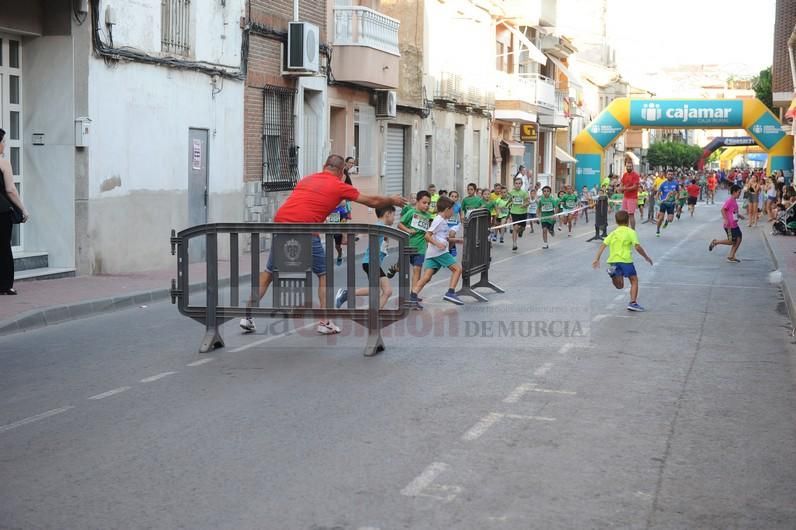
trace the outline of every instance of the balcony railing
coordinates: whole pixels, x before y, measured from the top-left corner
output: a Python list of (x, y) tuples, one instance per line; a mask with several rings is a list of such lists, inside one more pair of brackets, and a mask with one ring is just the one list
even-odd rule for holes
[(547, 77), (537, 74), (528, 74), (520, 75), (498, 72), (495, 96), (497, 100), (506, 100), (521, 101), (552, 110), (556, 109), (556, 92), (554, 83)]
[(448, 72), (440, 72), (436, 78), (432, 77), (432, 85), (434, 88), (433, 96), (435, 100), (459, 105), (488, 110), (493, 109), (495, 105), (495, 96), (494, 92), (480, 87), (478, 83), (459, 74)]
[(333, 44), (337, 46), (365, 46), (398, 56), (400, 57), (398, 33), (400, 22), (381, 13), (366, 7), (356, 6), (343, 6), (334, 8), (334, 29)]

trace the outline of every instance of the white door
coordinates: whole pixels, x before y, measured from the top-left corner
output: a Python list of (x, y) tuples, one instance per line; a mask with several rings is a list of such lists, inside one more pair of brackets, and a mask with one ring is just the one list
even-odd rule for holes
[[(10, 162), (13, 172), (14, 181), (18, 191), (23, 195), (22, 140), (23, 136), (22, 125), (22, 81), (21, 77), (22, 43), (21, 37), (0, 33), (0, 127), (6, 131), (7, 142), (5, 156)], [(14, 225), (12, 236), (12, 246), (14, 250), (21, 250), (22, 244), (22, 225)]]
[(405, 131), (404, 127), (390, 125), (387, 130), (385, 156), (385, 164), (384, 195), (404, 195), (405, 141)]

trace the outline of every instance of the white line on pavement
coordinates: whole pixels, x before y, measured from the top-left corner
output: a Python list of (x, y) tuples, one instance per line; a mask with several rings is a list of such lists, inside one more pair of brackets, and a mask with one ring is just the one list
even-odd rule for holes
[(548, 362), (544, 364), (540, 367), (535, 370), (533, 374), (536, 377), (540, 377), (544, 375), (553, 367), (553, 363)]
[(277, 339), (293, 335), (297, 333), (298, 331), (310, 328), (318, 324), (312, 323), (289, 331), (285, 333), (270, 336), (253, 342), (239, 347), (234, 349), (230, 350), (229, 349), (230, 353), (237, 353), (269, 342)]
[(548, 389), (534, 388), (529, 389), (531, 392), (546, 393), (554, 394), (569, 395), (576, 395), (577, 393), (572, 391), (568, 391)]
[(6, 432), (21, 426), (54, 416), (74, 408), (74, 406), (67, 406), (61, 408), (55, 409), (33, 416), (8, 424), (0, 427), (0, 433)]
[(211, 357), (206, 358), (198, 360), (187, 364), (188, 367), (194, 367), (198, 366), (214, 361), (215, 359)]
[(496, 413), (491, 413), (482, 418), (462, 436), (462, 440), (467, 441), (473, 441), (479, 438), (490, 428), (502, 418), (504, 414)]
[(87, 399), (92, 400), (98, 400), (106, 398), (126, 391), (132, 388), (129, 386), (123, 386), (109, 391), (92, 396)]
[(571, 343), (565, 343), (559, 350), (558, 354), (563, 354), (567, 353), (571, 348), (572, 350), (573, 344)]
[(609, 317), (608, 316), (607, 314), (599, 314), (595, 316), (594, 316), (592, 320), (595, 322), (598, 322), (605, 318)]
[(533, 388), (533, 384), (527, 383), (523, 383), (516, 387), (503, 401), (505, 403), (517, 403), (527, 392)]
[(449, 466), (447, 464), (439, 462), (434, 462), (427, 467), (424, 471), (409, 483), (406, 487), (401, 490), (401, 494), (405, 496), (414, 497), (420, 495), (428, 486), (432, 484), (437, 477), (443, 472), (447, 470)]
[(552, 422), (557, 420), (555, 418), (539, 416), (533, 416), (513, 414), (503, 414), (502, 416), (506, 418), (513, 419), (521, 419), (541, 421)]
[(177, 372), (172, 371), (170, 372), (165, 372), (154, 375), (140, 380), (141, 383), (148, 383), (156, 381), (177, 373)]

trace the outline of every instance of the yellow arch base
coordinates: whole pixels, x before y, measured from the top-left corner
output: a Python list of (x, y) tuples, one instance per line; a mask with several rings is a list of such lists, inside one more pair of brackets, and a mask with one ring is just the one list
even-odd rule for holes
[(792, 179), (794, 166), (794, 139), (782, 131), (780, 122), (759, 99), (718, 100), (700, 99), (644, 99), (618, 98), (612, 102), (589, 126), (578, 134), (574, 141), (573, 151), (577, 159), (576, 186), (597, 186), (602, 176), (605, 149), (609, 146), (629, 127), (642, 128), (678, 128), (724, 129), (739, 128), (745, 129), (763, 151), (769, 153), (768, 172), (782, 170), (788, 182)]

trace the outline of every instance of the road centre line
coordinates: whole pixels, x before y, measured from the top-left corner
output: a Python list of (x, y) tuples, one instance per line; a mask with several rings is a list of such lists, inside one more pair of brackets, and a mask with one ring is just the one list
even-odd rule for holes
[(106, 392), (95, 395), (88, 398), (90, 400), (99, 400), (121, 393), (131, 389), (131, 386), (123, 386), (110, 390)]
[(535, 370), (533, 374), (535, 377), (539, 377), (543, 376), (553, 367), (553, 363), (548, 362), (544, 364), (540, 367)]
[(211, 362), (215, 360), (212, 356), (207, 358), (198, 360), (187, 364), (188, 367), (194, 367), (202, 365)]
[(177, 373), (178, 372), (172, 371), (168, 372), (163, 372), (150, 377), (145, 378), (139, 381), (142, 383), (148, 383), (156, 381)]
[(67, 406), (60, 408), (51, 410), (37, 415), (22, 419), (12, 423), (0, 426), (0, 433), (9, 431), (21, 426), (42, 420), (65, 412), (74, 408), (74, 406)]
[(450, 468), (447, 464), (440, 462), (434, 462), (426, 467), (423, 472), (414, 479), (404, 488), (400, 492), (403, 496), (415, 497), (419, 495), (437, 479), (438, 475)]
[(228, 351), (231, 353), (237, 353), (269, 342), (277, 339), (293, 335), (302, 330), (311, 328), (317, 324), (315, 322), (308, 324), (281, 334), (274, 335), (249, 343)]
[(533, 416), (503, 413), (498, 413), (492, 412), (482, 418), (472, 427), (461, 436), (462, 441), (473, 441), (478, 439), (500, 420), (505, 418), (512, 419), (518, 419), (542, 421), (550, 422), (555, 421), (555, 418), (539, 416)]
[(517, 403), (534, 385), (530, 383), (523, 383), (516, 387), (507, 397), (503, 399), (503, 402), (508, 404)]

